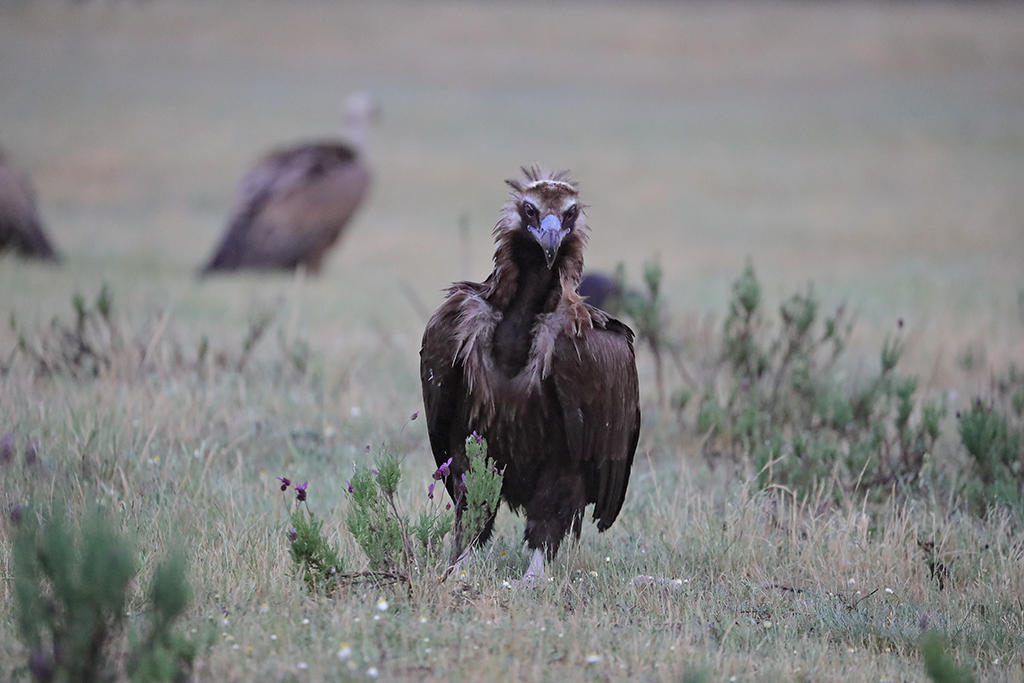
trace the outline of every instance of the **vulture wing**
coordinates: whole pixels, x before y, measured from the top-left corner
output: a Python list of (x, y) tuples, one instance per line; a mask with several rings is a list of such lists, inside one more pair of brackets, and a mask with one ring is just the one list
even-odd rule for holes
[(239, 202), (229, 222), (228, 230), (205, 270), (226, 269), (241, 267), (291, 268), (318, 255), (336, 241), (344, 226), (360, 203), (369, 185), (369, 170), (354, 150), (340, 143), (313, 143), (271, 153), (245, 175), (240, 184)]
[(456, 344), (453, 333), (457, 323), (457, 308), (450, 297), (430, 319), (424, 333), (420, 354), (420, 371), (426, 421), (431, 447), (438, 467), (455, 454), (450, 452), (452, 445), (452, 426), (457, 417), (460, 397), (463, 393), (463, 367), (455, 358)]
[(595, 502), (594, 519), (602, 532), (613, 523), (623, 503), (640, 430), (639, 394), (633, 346), (633, 334), (629, 327), (614, 319), (608, 319), (603, 328), (596, 325), (579, 337), (560, 336), (555, 348), (552, 364), (552, 375), (564, 422), (570, 457), (584, 468), (587, 484), (587, 500)]

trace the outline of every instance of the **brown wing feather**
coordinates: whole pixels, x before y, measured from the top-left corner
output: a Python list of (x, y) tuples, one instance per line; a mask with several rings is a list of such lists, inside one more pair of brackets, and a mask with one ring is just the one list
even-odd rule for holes
[(425, 329), (420, 352), (420, 372), (426, 422), (432, 452), (438, 466), (454, 455), (451, 451), (452, 447), (453, 423), (457, 417), (459, 397), (463, 394), (463, 369), (460, 363), (455, 362), (455, 344), (454, 333), (458, 310), (452, 299), (448, 299), (432, 316)]
[(269, 154), (246, 175), (240, 185), (240, 200), (229, 222), (228, 230), (205, 270), (242, 267), (291, 268), (315, 258), (334, 243), (366, 194), (370, 179), (369, 169), (355, 152), (341, 144), (316, 143)]
[(615, 319), (608, 319), (605, 326), (587, 329), (578, 337), (561, 336), (556, 344), (552, 367), (552, 374), (564, 421), (570, 456), (584, 467), (587, 481), (587, 499), (595, 503), (594, 518), (600, 530), (607, 529), (614, 521), (622, 506), (639, 435), (640, 421), (638, 380), (636, 371), (632, 330)]

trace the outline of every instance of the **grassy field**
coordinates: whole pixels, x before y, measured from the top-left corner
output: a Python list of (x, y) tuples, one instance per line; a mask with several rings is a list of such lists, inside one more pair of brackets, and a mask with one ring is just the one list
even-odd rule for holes
[[(925, 626), (946, 632), (954, 655), (988, 681), (1024, 678), (1024, 554), (1020, 524), (998, 515), (979, 521), (940, 495), (885, 502), (798, 500), (781, 490), (752, 492), (745, 472), (706, 464), (690, 416), (680, 421), (656, 405), (650, 356), (640, 356), (645, 425), (624, 509), (616, 525), (600, 537), (592, 525), (555, 560), (552, 584), (534, 592), (505, 588), (526, 566), (521, 520), (502, 513), (495, 540), (446, 583), (403, 590), (360, 587), (328, 599), (309, 596), (291, 570), (277, 475), (310, 481), (310, 504), (357, 568), (361, 558), (344, 525), (344, 483), (371, 443), (406, 455), (402, 504), (421, 509), (433, 466), (422, 421), (407, 422), (420, 405), (417, 350), (426, 315), (450, 280), (485, 277), (490, 265), (490, 230), (506, 192), (502, 182), (526, 162), (571, 168), (581, 184), (593, 233), (587, 263), (607, 271), (623, 260), (635, 277), (646, 259), (660, 260), (669, 315), (678, 334), (708, 315), (718, 328), (733, 280), (751, 258), (772, 302), (812, 281), (825, 305), (846, 301), (857, 315), (852, 368), (875, 366), (881, 337), (905, 319), (909, 364), (928, 395), (948, 396), (953, 410), (987, 387), (992, 372), (1024, 359), (1024, 9), (1010, 4), (480, 4), (86, 3), (22, 3), (0, 6), (0, 142), (33, 174), (48, 230), (66, 262), (56, 269), (0, 256), (0, 311), (37, 343), (52, 338), (50, 318), (70, 319), (74, 291), (92, 300), (107, 282), (122, 343), (99, 378), (39, 377), (22, 354), (0, 376), (0, 431), (38, 442), (41, 466), (0, 465), (3, 503), (39, 508), (61, 500), (76, 514), (98, 501), (135, 540), (145, 574), (173, 543), (186, 547), (195, 597), (184, 628), (216, 624), (218, 642), (198, 660), (198, 680), (364, 680), (371, 668), (384, 680), (676, 680), (702, 670), (713, 680), (924, 680), (917, 639)], [(376, 175), (373, 194), (319, 279), (257, 274), (197, 281), (194, 271), (213, 247), (246, 166), (269, 146), (337, 131), (345, 95), (357, 88), (374, 93), (386, 111), (369, 144)], [(12, 526), (0, 523), (0, 677), (25, 676), (10, 592)], [(918, 545), (932, 538), (953, 568), (951, 583), (940, 590)], [(243, 363), (243, 340), (256, 319), (270, 320), (263, 337)], [(963, 457), (950, 437), (935, 452), (954, 471)], [(17, 337), (6, 324), (0, 330), (0, 363), (6, 364)], [(681, 581), (671, 589), (633, 584), (640, 573)], [(145, 607), (141, 585), (132, 593), (130, 619)]]

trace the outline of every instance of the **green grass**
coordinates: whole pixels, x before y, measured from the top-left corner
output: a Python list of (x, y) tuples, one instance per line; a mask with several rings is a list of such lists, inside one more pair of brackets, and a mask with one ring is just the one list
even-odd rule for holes
[[(985, 681), (1024, 678), (1024, 568), (1019, 525), (997, 515), (979, 521), (942, 494), (885, 503), (795, 501), (783, 489), (751, 494), (746, 473), (704, 462), (692, 425), (656, 408), (651, 357), (640, 354), (644, 428), (625, 506), (615, 526), (600, 536), (592, 525), (555, 560), (550, 584), (534, 592), (505, 588), (526, 569), (521, 520), (502, 511), (493, 542), (444, 583), (405, 590), (354, 587), (331, 598), (309, 596), (292, 571), (277, 475), (310, 481), (310, 504), (353, 570), (364, 560), (344, 525), (345, 483), (371, 443), (406, 457), (400, 500), (408, 510), (425, 506), (432, 462), (422, 421), (407, 421), (421, 407), (416, 356), (425, 318), (449, 280), (486, 275), (491, 251), (489, 232), (506, 192), (500, 181), (531, 161), (572, 168), (582, 185), (594, 234), (587, 263), (609, 271), (622, 259), (633, 273), (656, 254), (665, 272), (663, 291), (676, 334), (698, 339), (708, 314), (719, 331), (731, 282), (751, 256), (770, 303), (812, 281), (825, 309), (845, 299), (858, 315), (850, 375), (872, 373), (881, 338), (905, 318), (906, 362), (926, 396), (956, 393), (951, 411), (988, 387), (990, 372), (1024, 360), (1020, 293), (1023, 289), (1024, 11), (1017, 6), (596, 5), (360, 5), (250, 3), (224, 8), (186, 2), (69, 6), (26, 3), (0, 9), (0, 141), (34, 174), (45, 220), (67, 263), (58, 270), (0, 257), (0, 316), (41, 337), (55, 314), (67, 320), (73, 291), (91, 297), (108, 281), (126, 347), (99, 378), (37, 377), (22, 357), (0, 379), (0, 431), (16, 431), (18, 463), (0, 467), (1, 501), (34, 509), (59, 500), (78, 513), (101, 503), (136, 542), (143, 577), (178, 543), (185, 548), (194, 595), (185, 627), (217, 626), (218, 642), (197, 663), (198, 680), (363, 680), (371, 666), (386, 680), (673, 680), (704, 671), (711, 680), (925, 680), (918, 640), (927, 628), (945, 633), (949, 653)], [(345, 94), (364, 87), (382, 99), (386, 117), (372, 137), (375, 192), (319, 279), (249, 275), (198, 282), (192, 272), (216, 242), (241, 172), (268, 145), (336, 130)], [(26, 655), (15, 635), (10, 579), (11, 525), (0, 523), (0, 677), (15, 676)], [(251, 319), (269, 310), (273, 320), (246, 367), (234, 370)], [(940, 591), (917, 540), (933, 541), (951, 577)], [(19, 455), (30, 438), (39, 442), (41, 468), (27, 468)], [(127, 619), (141, 619), (146, 587), (135, 583)], [(964, 462), (952, 438), (935, 449), (945, 463)], [(309, 347), (308, 370), (300, 373), (289, 360), (301, 341)], [(636, 585), (638, 574), (682, 581), (678, 588)], [(0, 363), (17, 341), (5, 324), (0, 331)], [(968, 369), (956, 360), (969, 348), (983, 359)], [(194, 364), (203, 336), (211, 347), (205, 363)], [(459, 237), (460, 215), (469, 216), (469, 237)]]

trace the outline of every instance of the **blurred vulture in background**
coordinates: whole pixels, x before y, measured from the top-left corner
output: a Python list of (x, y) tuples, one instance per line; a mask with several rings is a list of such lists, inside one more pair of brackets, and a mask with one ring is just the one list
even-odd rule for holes
[(35, 200), (35, 193), (28, 175), (12, 164), (6, 153), (0, 148), (0, 252), (10, 249), (23, 256), (57, 262), (59, 258), (44, 232), (38, 213)]
[(369, 125), (380, 114), (376, 104), (364, 93), (350, 95), (346, 105), (344, 133), (346, 141), (318, 141), (276, 150), (263, 157), (243, 178), (240, 184), (239, 201), (230, 219), (224, 237), (202, 272), (242, 269), (295, 269), (302, 264), (313, 274), (320, 270), (327, 252), (336, 242), (367, 194), (371, 175), (364, 151)]
[(583, 276), (577, 292), (591, 305), (601, 309), (612, 315), (618, 315), (622, 309), (623, 301), (623, 293), (621, 285), (615, 278), (599, 272), (589, 272)]

